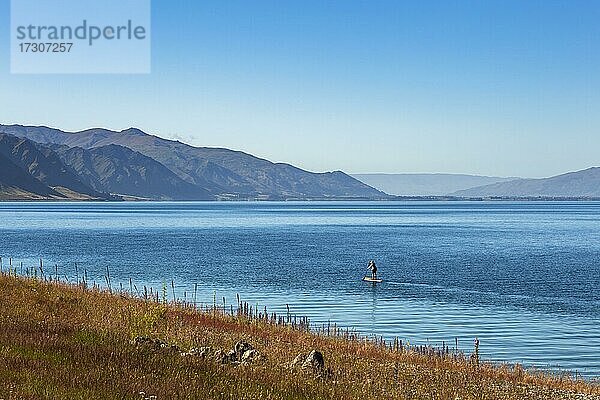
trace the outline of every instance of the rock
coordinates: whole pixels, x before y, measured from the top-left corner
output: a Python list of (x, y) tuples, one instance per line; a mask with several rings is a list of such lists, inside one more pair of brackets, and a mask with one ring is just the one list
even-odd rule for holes
[(324, 358), (321, 352), (314, 350), (312, 350), (306, 358), (302, 364), (302, 369), (306, 371), (311, 371), (319, 373), (323, 371), (324, 367)]
[(200, 350), (197, 348), (191, 348), (188, 352), (184, 353), (181, 354), (183, 355), (196, 356), (198, 355)]
[(209, 356), (212, 350), (211, 347), (202, 347), (199, 349), (198, 356), (205, 358)]
[(253, 350), (253, 346), (248, 343), (244, 341), (240, 341), (235, 344), (233, 351), (234, 351), (236, 360), (240, 361), (241, 360), (244, 353), (250, 350)]
[(306, 355), (301, 353), (299, 353), (290, 364), (290, 368), (292, 369), (296, 369), (296, 368), (301, 366), (306, 358)]
[(147, 337), (139, 336), (134, 338), (134, 339), (130, 342), (138, 347), (146, 348), (153, 351), (166, 350), (175, 352), (179, 352), (181, 351), (179, 347), (175, 345), (172, 345), (159, 339), (154, 339)]
[(138, 346), (146, 345), (147, 344), (151, 344), (155, 342), (154, 340), (148, 337), (140, 336), (138, 336), (131, 340), (131, 344)]
[[(182, 352), (180, 356), (194, 356), (204, 358), (211, 358), (215, 363), (222, 364), (231, 364), (235, 365), (242, 364), (247, 365), (256, 361), (263, 357), (263, 356), (248, 343), (242, 341), (235, 344), (234, 348), (226, 352), (221, 349), (214, 350), (210, 347), (191, 348), (188, 352)], [(137, 340), (141, 343), (156, 343), (153, 340), (147, 338)]]
[(185, 352), (181, 353), (181, 356), (194, 356), (204, 358), (208, 357), (210, 355), (211, 349), (210, 347), (203, 347), (199, 348), (192, 348), (187, 352)]
[(261, 356), (259, 352), (255, 349), (251, 349), (244, 352), (241, 358), (241, 362), (244, 364), (249, 364), (253, 362), (258, 360)]
[(229, 360), (227, 356), (223, 351), (219, 349), (215, 351), (213, 358), (216, 363), (221, 364), (226, 364), (230, 361)]
[(226, 357), (229, 362), (237, 362), (238, 360), (235, 350), (231, 350), (226, 353)]

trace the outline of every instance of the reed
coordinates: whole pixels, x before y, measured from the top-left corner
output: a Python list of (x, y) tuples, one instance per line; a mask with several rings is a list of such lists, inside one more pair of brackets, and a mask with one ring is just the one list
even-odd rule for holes
[[(40, 275), (18, 276), (2, 272), (0, 279), (0, 399), (74, 399), (107, 398), (140, 399), (144, 398), (251, 399), (545, 399), (591, 399), (600, 397), (599, 384), (565, 375), (526, 371), (521, 366), (497, 365), (478, 360), (478, 348), (471, 354), (460, 352), (456, 340), (455, 348), (411, 345), (396, 338), (389, 342), (380, 337), (365, 337), (350, 329), (342, 329), (333, 323), (316, 326), (305, 317), (295, 315), (288, 305), (284, 316), (245, 302), (237, 296), (237, 304), (217, 303), (215, 293), (211, 304), (199, 305), (195, 301), (191, 304), (173, 299), (159, 299), (159, 291), (151, 288), (138, 295), (131, 290), (113, 294), (107, 289), (59, 279), (45, 280), (40, 260)], [(131, 339), (138, 336), (157, 338), (184, 350), (205, 346), (228, 349), (241, 338), (248, 341), (265, 356), (263, 362), (246, 366), (221, 365), (202, 357), (183, 356), (178, 352), (147, 351), (131, 344)], [(291, 369), (289, 363), (300, 353), (305, 354), (315, 348), (324, 354), (327, 374), (319, 376)]]

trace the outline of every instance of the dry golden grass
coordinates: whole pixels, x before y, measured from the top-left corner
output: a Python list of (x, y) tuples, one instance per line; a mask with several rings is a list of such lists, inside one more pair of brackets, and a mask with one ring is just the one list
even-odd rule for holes
[[(29, 278), (9, 277), (3, 274), (0, 278), (0, 399), (187, 399), (584, 399), (600, 399), (600, 387), (592, 383), (563, 377), (528, 373), (519, 368), (493, 366), (485, 363), (476, 364), (462, 358), (427, 356), (411, 351), (398, 352), (371, 342), (318, 335), (241, 316), (233, 317), (214, 312), (200, 312), (182, 305), (169, 305), (58, 283), (48, 283)], [(147, 336), (163, 340), (184, 349), (205, 346), (228, 349), (241, 339), (248, 341), (267, 359), (250, 365), (223, 365), (195, 356), (182, 356), (178, 351), (155, 351), (130, 344), (135, 336)], [(313, 349), (322, 351), (329, 372), (324, 378), (290, 368), (289, 364), (298, 353), (307, 353)]]

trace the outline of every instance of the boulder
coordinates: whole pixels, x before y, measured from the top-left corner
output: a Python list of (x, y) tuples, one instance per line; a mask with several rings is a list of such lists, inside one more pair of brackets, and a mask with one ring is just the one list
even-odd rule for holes
[(228, 361), (229, 362), (237, 362), (238, 360), (237, 354), (235, 350), (230, 350), (226, 353), (226, 357)]
[(239, 361), (241, 361), (242, 358), (244, 353), (250, 350), (253, 350), (253, 346), (248, 343), (244, 341), (238, 341), (235, 345), (233, 351), (235, 355), (235, 359)]
[(306, 358), (302, 364), (302, 369), (306, 371), (310, 371), (319, 373), (323, 371), (325, 366), (324, 362), (324, 358), (322, 353), (316, 350), (312, 350)]
[(241, 362), (244, 364), (249, 364), (253, 362), (258, 360), (261, 356), (259, 352), (255, 349), (251, 349), (244, 352), (241, 358)]

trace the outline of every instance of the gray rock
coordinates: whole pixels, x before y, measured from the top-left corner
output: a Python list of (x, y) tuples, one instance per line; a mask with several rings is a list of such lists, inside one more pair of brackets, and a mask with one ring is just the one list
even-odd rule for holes
[(225, 353), (220, 349), (219, 349), (215, 351), (213, 358), (216, 363), (221, 364), (227, 364), (229, 361), (229, 359)]
[(302, 369), (306, 371), (320, 372), (323, 371), (325, 365), (324, 362), (324, 358), (322, 353), (313, 349), (308, 356), (307, 356), (302, 365)]
[(261, 356), (259, 352), (255, 349), (251, 349), (244, 352), (241, 358), (241, 362), (244, 364), (249, 364), (253, 362), (258, 360)]
[[(211, 358), (216, 364), (229, 364), (236, 365), (241, 364), (248, 365), (262, 358), (262, 355), (249, 344), (246, 342), (237, 342), (233, 349), (226, 352), (221, 349), (214, 350), (210, 347), (191, 348), (188, 352), (181, 353), (181, 356), (195, 356), (203, 358)], [(145, 343), (147, 341), (141, 340)]]
[(239, 361), (236, 353), (235, 350), (231, 350), (226, 353), (226, 356), (229, 362), (235, 362)]
[(293, 369), (295, 369), (299, 367), (303, 364), (305, 359), (306, 359), (306, 355), (301, 353), (299, 353), (290, 364), (290, 368)]
[(212, 350), (211, 347), (202, 347), (199, 349), (198, 356), (205, 358), (209, 356)]
[(240, 341), (235, 344), (233, 351), (235, 355), (235, 359), (239, 361), (241, 360), (244, 353), (250, 350), (253, 350), (253, 346), (248, 343), (244, 341)]
[(185, 352), (181, 353), (181, 356), (194, 356), (204, 358), (208, 357), (210, 355), (211, 349), (210, 347), (203, 347), (199, 348), (192, 348), (187, 352)]
[(168, 351), (179, 352), (182, 350), (178, 346), (170, 344), (159, 339), (154, 339), (147, 337), (139, 336), (132, 339), (131, 343), (139, 348), (144, 348), (153, 351), (167, 350)]

